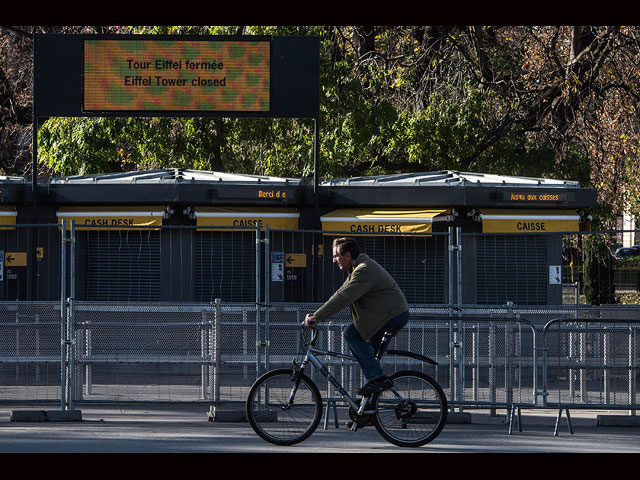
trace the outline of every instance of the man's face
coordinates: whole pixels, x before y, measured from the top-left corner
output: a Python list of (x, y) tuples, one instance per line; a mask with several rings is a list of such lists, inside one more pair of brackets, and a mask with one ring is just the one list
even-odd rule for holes
[(338, 247), (333, 247), (333, 262), (338, 264), (339, 268), (344, 271), (349, 271), (351, 267), (352, 263), (352, 258), (350, 252), (345, 252), (345, 254), (341, 255), (338, 250)]

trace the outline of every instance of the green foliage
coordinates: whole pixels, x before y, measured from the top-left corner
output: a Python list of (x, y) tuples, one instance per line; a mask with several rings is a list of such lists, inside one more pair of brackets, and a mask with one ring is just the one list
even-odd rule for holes
[[(561, 163), (557, 163), (557, 151), (541, 137), (535, 137), (508, 123), (496, 140), (491, 133), (517, 107), (504, 92), (487, 89), (477, 81), (476, 65), (458, 52), (466, 31), (458, 27), (449, 27), (439, 40), (441, 46), (428, 51), (414, 30), (420, 27), (379, 27), (375, 51), (360, 55), (357, 27), (271, 26), (139, 26), (118, 28), (118, 32), (172, 35), (315, 35), (321, 36), (320, 81), (320, 175), (331, 177), (396, 173), (402, 171), (458, 170), (468, 168), (477, 172), (534, 176), (578, 176), (588, 184), (589, 166), (586, 155), (571, 150)], [(303, 177), (313, 175), (314, 127), (310, 119), (204, 119), (164, 118), (137, 118), (49, 119), (39, 131), (39, 159), (51, 173), (65, 175), (154, 168), (190, 168), (266, 175)], [(523, 61), (522, 52), (494, 41), (489, 52), (498, 79), (509, 77), (514, 82)]]
[(608, 244), (604, 235), (593, 234), (595, 235), (589, 235), (585, 242), (584, 280), (585, 284), (584, 291), (587, 303), (594, 305), (612, 304), (616, 303), (614, 279), (614, 259)]

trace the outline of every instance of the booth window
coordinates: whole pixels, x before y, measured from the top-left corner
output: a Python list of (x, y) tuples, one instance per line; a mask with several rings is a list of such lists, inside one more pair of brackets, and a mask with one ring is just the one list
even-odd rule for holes
[(82, 259), (84, 294), (87, 301), (159, 301), (161, 297), (160, 287), (161, 273), (161, 242), (160, 229), (167, 210), (162, 206), (69, 206), (60, 208), (56, 214), (60, 221), (65, 220), (69, 229), (73, 220), (78, 235), (84, 235), (86, 239), (86, 250), (80, 254)]
[(85, 290), (86, 299), (92, 301), (160, 301), (161, 260), (161, 244), (159, 231), (145, 230), (101, 230), (86, 232), (87, 242), (87, 249), (85, 257)]
[(477, 287), (477, 300), (480, 305), (503, 305), (510, 301), (517, 305), (545, 305), (547, 301), (547, 237), (538, 235), (484, 235), (476, 237)]
[(447, 276), (446, 252), (448, 238), (441, 236), (413, 236), (381, 237), (367, 237), (364, 242), (365, 252), (385, 268), (398, 284), (410, 304), (446, 304), (447, 286), (446, 280)]
[(245, 231), (208, 231), (198, 232), (194, 237), (194, 301), (199, 302), (212, 302), (219, 298), (224, 301), (249, 302), (254, 302), (256, 297), (256, 286), (255, 233), (250, 230)]

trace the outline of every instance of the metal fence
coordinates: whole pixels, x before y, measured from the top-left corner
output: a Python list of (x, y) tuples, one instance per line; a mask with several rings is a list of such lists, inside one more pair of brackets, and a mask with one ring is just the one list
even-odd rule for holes
[[(245, 284), (237, 274), (211, 273), (200, 267), (197, 274), (242, 287), (246, 301), (162, 301), (163, 294), (156, 292), (153, 300), (139, 300), (138, 293), (125, 300), (76, 299), (78, 272), (73, 268), (89, 246), (71, 230), (55, 227), (26, 242), (36, 245), (45, 237), (51, 247), (44, 250), (51, 257), (59, 250), (59, 267), (44, 263), (35, 265), (53, 279), (58, 271), (61, 279), (50, 301), (0, 301), (0, 402), (60, 402), (62, 408), (73, 408), (75, 402), (198, 402), (214, 405), (243, 403), (254, 379), (271, 368), (287, 365), (301, 353), (304, 330), (299, 327), (306, 314), (315, 311), (321, 301), (273, 301), (279, 291), (270, 283), (273, 251), (298, 253), (328, 249), (332, 237), (320, 232), (284, 233), (247, 230), (239, 243), (250, 244), (250, 255), (241, 261), (243, 268), (251, 268)], [(498, 270), (487, 271), (491, 259), (477, 259), (485, 270), (473, 273), (477, 299), (497, 298), (495, 294), (478, 294), (488, 283), (506, 286), (502, 290), (533, 299), (536, 294), (523, 290), (537, 265), (522, 261), (520, 276), (511, 275), (505, 260), (514, 245), (497, 236), (465, 235), (453, 231), (409, 240), (389, 237), (360, 239), (374, 257), (378, 257), (406, 283), (418, 283), (427, 276), (426, 289), (416, 289), (416, 298), (435, 300), (431, 303), (411, 301), (409, 325), (393, 340), (392, 348), (414, 351), (438, 361), (436, 366), (401, 357), (388, 357), (384, 363), (386, 369), (421, 368), (441, 383), (453, 408), (512, 408), (516, 406), (551, 408), (598, 408), (635, 410), (640, 407), (637, 390), (640, 310), (636, 305), (586, 305), (581, 281), (571, 282), (570, 274), (583, 276), (586, 271), (576, 248), (562, 258), (562, 287), (569, 287), (569, 301), (556, 305), (464, 303), (461, 293), (469, 287), (465, 244), (482, 244), (483, 255), (493, 255)], [(342, 281), (326, 257), (315, 259), (306, 285), (312, 285), (316, 297), (327, 296)], [(320, 326), (323, 348), (348, 354), (341, 332), (350, 320), (346, 310)], [(329, 361), (332, 372), (348, 390), (356, 391), (362, 381), (359, 366), (342, 358)], [(149, 263), (165, 256), (164, 250), (151, 257), (127, 247), (128, 269), (136, 270), (136, 261)], [(338, 396), (322, 376), (312, 373), (326, 398)], [(194, 242), (182, 259), (208, 251)], [(178, 263), (169, 270), (162, 266), (159, 271), (185, 277)], [(172, 234), (168, 252), (180, 252), (182, 247)], [(128, 284), (133, 293), (157, 284), (138, 279), (141, 289)], [(532, 258), (540, 258), (541, 241), (524, 243), (536, 249)], [(567, 235), (560, 239), (562, 246), (581, 243)], [(164, 248), (166, 242), (149, 241), (146, 232), (145, 245)], [(232, 266), (231, 259), (222, 255), (216, 265)], [(198, 237), (198, 242), (213, 241), (210, 235)], [(119, 278), (110, 269), (104, 278)], [(108, 287), (110, 295), (118, 289)]]

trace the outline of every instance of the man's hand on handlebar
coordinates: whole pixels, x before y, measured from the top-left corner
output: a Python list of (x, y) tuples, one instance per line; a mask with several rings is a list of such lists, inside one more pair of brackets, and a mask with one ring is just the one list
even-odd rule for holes
[(305, 318), (305, 325), (307, 328), (311, 328), (315, 326), (317, 322), (317, 319), (315, 315), (313, 314), (307, 314)]

